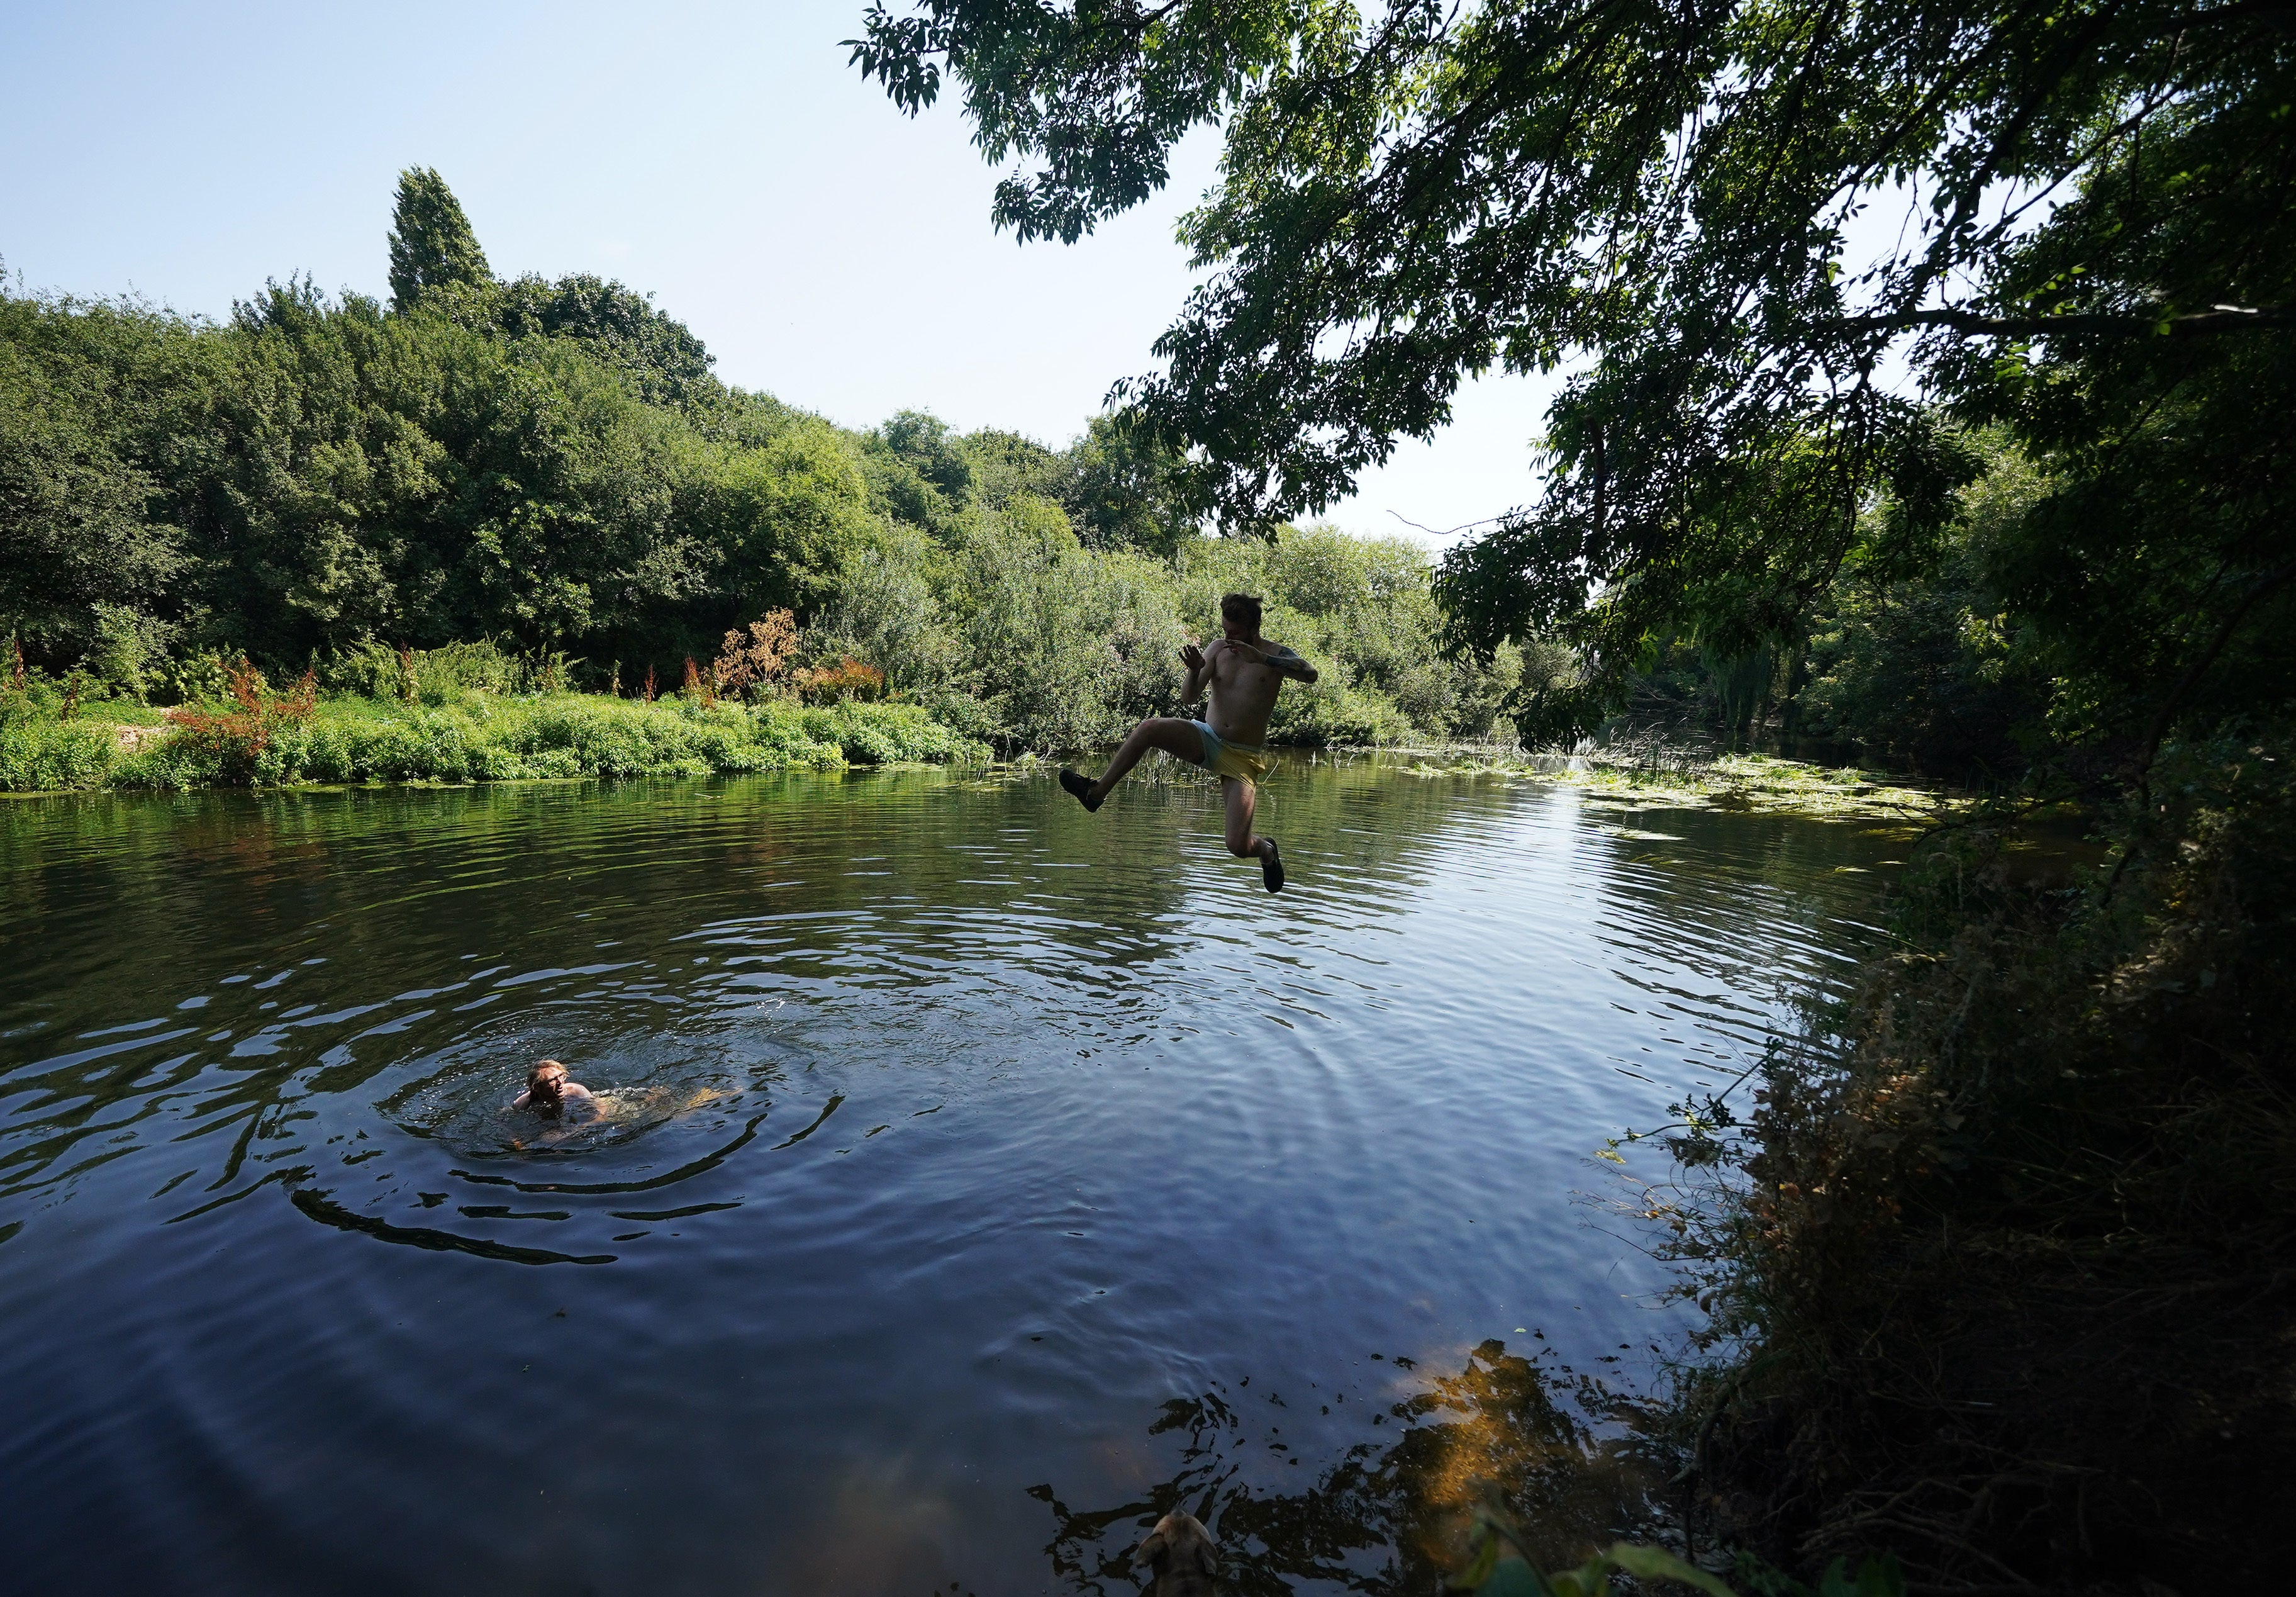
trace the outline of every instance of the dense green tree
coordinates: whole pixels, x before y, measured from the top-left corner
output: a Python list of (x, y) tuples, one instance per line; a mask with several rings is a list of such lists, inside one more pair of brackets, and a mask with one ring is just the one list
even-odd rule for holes
[(1065, 503), (1066, 488), (1073, 473), (1069, 460), (1037, 440), (1008, 431), (985, 427), (965, 435), (958, 443), (969, 467), (972, 493), (984, 505), (999, 508), (1017, 495), (1028, 495), (1041, 500)]
[(1959, 497), (1960, 511), (1917, 573), (1863, 564), (1854, 555), (1829, 592), (1812, 607), (1806, 648), (1794, 657), (1786, 681), (1763, 685), (1785, 690), (1781, 719), (1794, 731), (1853, 745), (1869, 759), (1946, 778), (1997, 783), (2022, 772), (2050, 706), (2052, 654), (2038, 624), (2013, 622), (2004, 597), (2000, 552), (2020, 547), (2025, 519), (2054, 485), (2025, 458), (1988, 433), (1972, 440), (1989, 461), (1985, 475)]
[(534, 273), (497, 283), (460, 202), (433, 169), (412, 169), (402, 174), (390, 247), (394, 309), (406, 313), (421, 307), (472, 328), (509, 337), (573, 338), (584, 342), (594, 359), (625, 376), (641, 398), (651, 402), (689, 405), (712, 400), (719, 391), (709, 373), (714, 358), (689, 327), (652, 305), (651, 297), (593, 274), (575, 274), (551, 282)]
[(92, 663), (125, 686), (149, 686), (167, 648), (241, 650), (282, 667), (381, 641), (430, 646), (482, 638), (634, 659), (712, 651), (724, 629), (775, 605), (808, 606), (870, 522), (858, 447), (829, 424), (755, 396), (730, 395), (708, 380), (698, 407), (648, 403), (646, 380), (585, 336), (533, 331), (516, 337), (428, 309), (399, 316), (356, 295), (336, 303), (299, 282), (270, 287), (218, 327), (135, 308), (0, 298), (0, 627), (20, 638), (35, 664)]
[(430, 645), (489, 634), (557, 646), (633, 622), (647, 606), (689, 596), (702, 583), (701, 550), (677, 516), (680, 479), (693, 471), (696, 446), (668, 416), (648, 408), (572, 340), (507, 343), (440, 318), (390, 317), (357, 297), (332, 307), (303, 284), (241, 308), (234, 331), (234, 379), (218, 407), (227, 448), (213, 495), (207, 585), (218, 633), (262, 657), (291, 658), (377, 638)]
[(0, 297), (0, 627), (18, 638), (33, 663), (54, 668), (84, 661), (132, 684), (157, 667), (168, 643), (194, 610), (183, 584), (193, 557), (188, 528), (198, 506), (185, 485), (212, 453), (205, 421), (221, 376), (216, 341), (187, 323), (144, 306)]
[[(1965, 0), (1686, 5), (1669, 0), (1405, 0), (1371, 13), (1326, 1), (918, 0), (907, 15), (875, 8), (854, 56), (912, 111), (955, 76), (985, 155), (1031, 163), (999, 185), (994, 218), (1022, 236), (1072, 239), (1162, 183), (1168, 147), (1194, 124), (1226, 123), (1222, 183), (1182, 226), (1199, 265), (1218, 268), (1157, 347), (1166, 367), (1128, 388), (1141, 424), (1193, 449), (1201, 499), (1246, 526), (1332, 501), (1402, 436), (1439, 427), (1461, 377), (1489, 367), (1572, 372), (1550, 418), (1546, 495), (1451, 560), (1443, 591), (1466, 640), (1562, 632), (1588, 665), (1578, 687), (1546, 696), (1529, 729), (1564, 735), (1602, 715), (1655, 638), (1687, 632), (1734, 658), (1791, 633), (1864, 536), (1863, 511), (1886, 496), (1897, 543), (1866, 562), (1916, 561), (1941, 533), (1978, 462), (1939, 416), (1875, 378), (1901, 346), (1966, 416), (2003, 421), (2066, 486), (2024, 526), (2011, 597), (2062, 630), (2066, 658), (2095, 670), (2091, 735), (2141, 744), (2159, 713), (2200, 702), (2185, 677), (2284, 632), (2287, 443), (2296, 179), (2284, 117), (2296, 91), (2296, 43), (2274, 6), (2134, 0), (1988, 9)], [(2284, 691), (2284, 666), (2256, 654), (2257, 671), (2216, 674), (2242, 695)], [(2099, 577), (2062, 580), (2062, 538)], [(1860, 222), (1904, 211), (1902, 230)]]
[(410, 167), (400, 173), (391, 231), (389, 235), (389, 276), (395, 309), (411, 310), (429, 291), (449, 285), (488, 285), (493, 281), (488, 261), (461, 204), (435, 169)]
[(582, 273), (550, 282), (530, 274), (502, 285), (489, 307), (491, 324), (508, 336), (569, 337), (583, 341), (594, 359), (622, 375), (642, 399), (656, 403), (687, 404), (708, 399), (716, 385), (709, 370), (715, 359), (690, 329), (622, 284)]
[(721, 553), (725, 567), (717, 580), (729, 607), (728, 622), (783, 606), (810, 613), (827, 592), (834, 575), (854, 558), (875, 528), (868, 509), (868, 484), (859, 453), (846, 436), (818, 417), (792, 416), (785, 425), (757, 448), (726, 450), (715, 457), (708, 474), (706, 536)]
[(0, 344), (0, 625), (30, 645), (36, 656), (79, 652), (88, 646), (107, 611), (153, 603), (183, 564), (178, 530), (147, 522), (146, 512), (157, 494), (157, 482), (96, 424), (109, 374), (78, 362), (43, 363), (20, 346)]
[(948, 424), (925, 412), (902, 411), (864, 439), (872, 502), (882, 513), (923, 527), (943, 538), (953, 537), (973, 496), (973, 463)]
[(1137, 548), (1168, 557), (1197, 531), (1198, 518), (1189, 505), (1185, 458), (1161, 438), (1118, 414), (1091, 417), (1086, 432), (1069, 451), (1070, 474), (1062, 495), (1083, 537), (1098, 547)]
[(997, 428), (963, 433), (920, 411), (855, 434), (771, 398), (719, 385), (700, 341), (638, 293), (592, 276), (499, 284), (478, 276), (431, 281), (397, 309), (357, 294), (332, 300), (307, 279), (269, 284), (218, 325), (143, 307), (0, 297), (0, 629), (21, 640), (34, 667), (87, 666), (130, 691), (217, 679), (213, 654), (246, 654), (277, 678), (316, 661), (330, 682), (395, 691), (401, 645), (422, 650), (437, 692), (538, 678), (515, 660), (560, 650), (586, 659), (590, 682), (680, 679), (685, 657), (709, 660), (729, 629), (784, 606), (796, 612), (812, 664), (857, 654), (965, 729), (1015, 746), (1059, 747), (1110, 737), (1147, 711), (1177, 709), (1178, 643), (1210, 630), (1225, 588), (1267, 591), (1279, 626), (1328, 668), (1314, 694), (1292, 696), (1277, 737), (1310, 743), (1483, 734), (1513, 684), (1508, 671), (1431, 660), (1437, 622), (1423, 556), (1319, 530), (1274, 541), (1201, 539), (1181, 503), (1182, 463), (1160, 443), (1103, 416), (1063, 450)]

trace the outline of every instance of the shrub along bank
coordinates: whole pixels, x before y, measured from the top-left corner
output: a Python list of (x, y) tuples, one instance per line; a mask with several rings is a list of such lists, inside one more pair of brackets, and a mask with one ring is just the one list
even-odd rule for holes
[(2285, 1558), (2267, 1527), (2289, 1522), (2290, 1349), (2296, 1345), (2295, 993), (2286, 977), (2296, 962), (2296, 745), (2283, 732), (2251, 731), (2169, 746), (2137, 798), (2104, 821), (2109, 856), (2072, 881), (2017, 852), (2015, 829), (1969, 825), (1937, 836), (1891, 904), (1891, 944), (1841, 1007), (1814, 1014), (1807, 1036), (1778, 1043), (1742, 1089), (1681, 1105), (1682, 1122), (1661, 1135), (1688, 1179), (1651, 1190), (1644, 1214), (1666, 1226), (1722, 1361), (1686, 1371), (1678, 1423), (1695, 1526), (1793, 1569), (1891, 1550), (1931, 1591), (2277, 1590)]
[(220, 784), (497, 781), (562, 778), (684, 777), (928, 761), (961, 762), (986, 759), (991, 751), (911, 704), (700, 703), (677, 697), (652, 703), (570, 693), (511, 697), (471, 691), (442, 704), (354, 698), (302, 698), (258, 690), (248, 703), (192, 710), (154, 726), (98, 719), (133, 708), (94, 704), (70, 720), (22, 714), (0, 722), (0, 792), (85, 790), (106, 787), (172, 789)]

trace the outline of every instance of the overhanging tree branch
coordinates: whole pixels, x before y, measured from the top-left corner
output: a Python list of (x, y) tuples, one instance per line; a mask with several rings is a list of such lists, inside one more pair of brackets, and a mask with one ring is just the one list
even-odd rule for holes
[(1948, 308), (1845, 319), (1825, 325), (1825, 331), (1846, 333), (1940, 326), (1968, 336), (2043, 337), (2068, 335), (2141, 336), (2189, 336), (2279, 328), (2296, 324), (2296, 313), (2288, 306), (2247, 307), (2218, 305), (2204, 312), (2158, 317), (2071, 314), (2019, 317), (1989, 317), (1975, 312)]

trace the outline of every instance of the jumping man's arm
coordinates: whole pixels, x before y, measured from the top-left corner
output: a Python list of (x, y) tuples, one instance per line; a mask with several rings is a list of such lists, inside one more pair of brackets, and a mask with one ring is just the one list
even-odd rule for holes
[(1275, 645), (1263, 656), (1264, 663), (1284, 677), (1306, 684), (1314, 684), (1318, 679), (1318, 672), (1294, 651), (1285, 646)]

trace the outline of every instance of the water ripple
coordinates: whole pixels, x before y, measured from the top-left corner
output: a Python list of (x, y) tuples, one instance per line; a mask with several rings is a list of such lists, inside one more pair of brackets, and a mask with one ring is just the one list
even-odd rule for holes
[[(705, 1525), (668, 1560), (606, 1586), (774, 1585), (761, 1569), (816, 1568), (859, 1481), (964, 1509), (931, 1547), (964, 1552), (982, 1588), (1042, 1583), (1037, 1481), (1103, 1481), (1116, 1502), (1156, 1405), (1262, 1373), (1359, 1391), (1370, 1349), (1445, 1358), (1537, 1322), (1560, 1356), (1593, 1360), (1660, 1335), (1652, 1265), (1586, 1218), (1594, 1145), (1745, 1070), (1797, 991), (1837, 989), (1864, 945), (1877, 840), (1813, 822), (1608, 806), (1538, 782), (1397, 778), (1327, 765), (1271, 783), (1262, 820), (1283, 839), (1293, 885), (1275, 899), (1220, 847), (1217, 796), (1203, 786), (1138, 786), (1088, 818), (1048, 783), (921, 773), (660, 786), (90, 799), (0, 810), (0, 1382), (21, 1397), (0, 1473), (35, 1483), (33, 1570), (75, 1545), (120, 1571), (201, 1549), (221, 1585), (293, 1587), (224, 1524), (428, 1587), (545, 1568), (568, 1537), (603, 1570), (637, 1524)], [(611, 1108), (598, 1125), (555, 1126), (509, 1107), (532, 1060), (562, 1058)], [(455, 1507), (425, 1537), (349, 1546), (335, 1503), (402, 1500), (413, 1483)], [(573, 1518), (533, 1519), (536, 1477)]]

